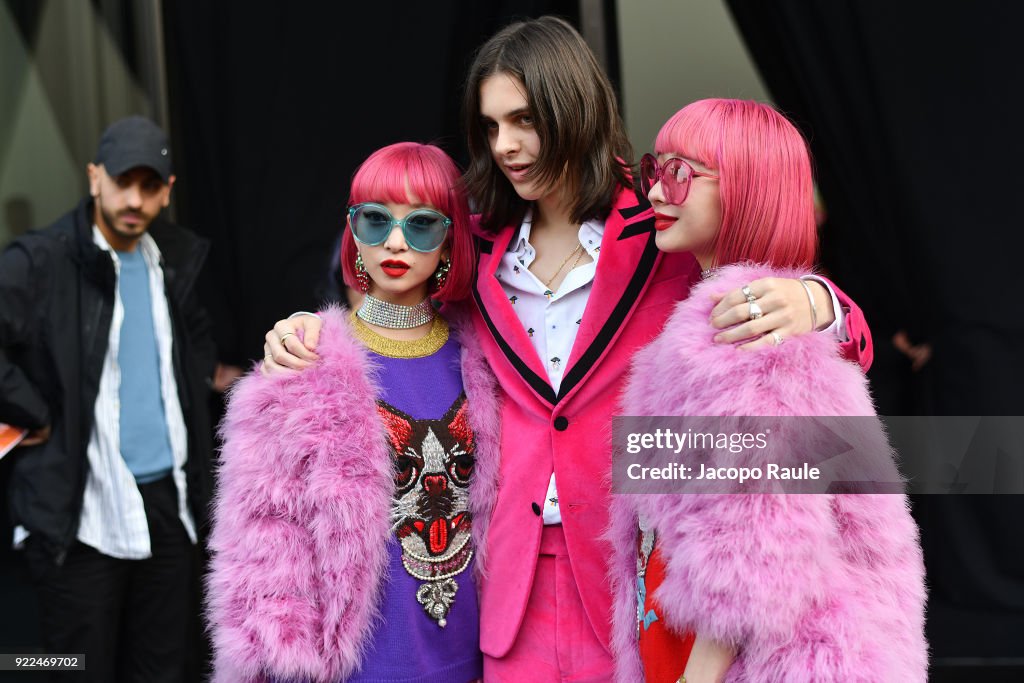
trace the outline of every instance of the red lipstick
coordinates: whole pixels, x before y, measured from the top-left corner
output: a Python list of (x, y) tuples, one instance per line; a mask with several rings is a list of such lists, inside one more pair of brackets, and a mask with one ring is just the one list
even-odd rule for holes
[(658, 231), (664, 231), (676, 223), (679, 219), (675, 217), (657, 213), (654, 214), (655, 222), (655, 229)]
[(390, 277), (395, 278), (400, 277), (408, 271), (410, 267), (407, 263), (399, 260), (393, 260), (389, 259), (381, 262), (381, 268), (384, 273)]

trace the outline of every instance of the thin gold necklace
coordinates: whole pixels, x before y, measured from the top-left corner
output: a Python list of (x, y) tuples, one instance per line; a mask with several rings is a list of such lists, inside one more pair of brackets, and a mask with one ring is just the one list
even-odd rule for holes
[(545, 288), (550, 289), (550, 285), (557, 277), (573, 255), (577, 255), (576, 259), (570, 267), (569, 271), (576, 267), (583, 255), (582, 243), (577, 243), (575, 247), (565, 258), (554, 273), (544, 284)]

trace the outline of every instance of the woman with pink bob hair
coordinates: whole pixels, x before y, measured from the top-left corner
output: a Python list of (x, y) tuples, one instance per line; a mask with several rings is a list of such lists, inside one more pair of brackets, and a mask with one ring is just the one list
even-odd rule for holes
[[(443, 286), (430, 289), (430, 297), (439, 304), (465, 302), (469, 296), (475, 258), (466, 196), (454, 184), (461, 175), (457, 165), (442, 149), (433, 145), (410, 142), (400, 142), (385, 147), (371, 154), (353, 177), (348, 206), (369, 202), (409, 203), (410, 196), (452, 218), (450, 242), (440, 255), (448, 264), (449, 270)], [(356, 271), (357, 241), (350, 229), (343, 232), (340, 260), (345, 284), (361, 291), (365, 290)]]
[[(612, 507), (610, 537), (615, 548), (611, 574), (615, 597), (612, 641), (619, 682), (792, 681), (926, 681), (927, 648), (923, 633), (925, 596), (923, 562), (916, 529), (903, 492), (858, 494), (734, 493), (742, 488), (702, 481), (680, 486), (679, 493), (617, 494)], [(759, 303), (746, 284), (762, 278), (787, 278), (806, 271), (814, 264), (816, 247), (811, 164), (806, 143), (794, 126), (771, 106), (751, 101), (708, 99), (692, 103), (672, 116), (657, 135), (654, 153), (641, 161), (641, 186), (654, 207), (657, 245), (662, 252), (690, 251), (698, 259), (704, 275), (687, 300), (677, 303), (660, 336), (636, 354), (622, 400), (621, 414), (661, 416), (874, 416), (867, 381), (858, 367), (843, 359), (834, 341), (812, 334), (785, 339), (772, 331), (768, 348), (753, 354), (713, 342), (716, 332), (707, 322), (716, 299), (738, 288), (748, 301), (747, 337), (758, 337)], [(780, 428), (764, 449), (741, 453), (682, 455), (677, 462), (699, 469), (724, 464), (758, 467), (795, 465), (808, 437), (800, 421), (772, 420)], [(857, 434), (856, 451), (872, 455), (867, 471), (871, 481), (901, 482), (884, 433), (873, 420)]]
[[(222, 432), (224, 439), (211, 542), (213, 556), (209, 580), (209, 614), (215, 650), (214, 680), (234, 683), (254, 681), (340, 681), (467, 682), (482, 675), (476, 578), (492, 489), (472, 485), (496, 461), (499, 419), (493, 378), (459, 316), (459, 303), (467, 297), (473, 272), (473, 252), (466, 199), (456, 188), (460, 171), (438, 147), (407, 142), (378, 149), (359, 167), (352, 181), (341, 257), (345, 283), (364, 292), (364, 303), (348, 317), (335, 307), (323, 311), (318, 363), (301, 373), (249, 374), (233, 388)], [(435, 311), (434, 301), (444, 302), (447, 320)]]

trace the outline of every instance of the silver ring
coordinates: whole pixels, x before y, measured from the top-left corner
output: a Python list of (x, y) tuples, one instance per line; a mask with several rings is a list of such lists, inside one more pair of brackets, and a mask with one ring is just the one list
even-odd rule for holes
[(749, 307), (749, 319), (753, 320), (761, 318), (764, 314), (759, 305), (754, 301), (749, 301), (748, 305)]
[(294, 332), (286, 332), (286, 333), (280, 336), (279, 339), (279, 344), (280, 342), (283, 346), (285, 341), (289, 336), (294, 336)]
[(751, 290), (748, 283), (748, 285), (744, 285), (741, 289), (741, 291), (744, 295), (748, 303), (753, 303), (756, 299)]
[(784, 341), (783, 337), (776, 331), (773, 331), (769, 333), (773, 340), (774, 346), (780, 346)]

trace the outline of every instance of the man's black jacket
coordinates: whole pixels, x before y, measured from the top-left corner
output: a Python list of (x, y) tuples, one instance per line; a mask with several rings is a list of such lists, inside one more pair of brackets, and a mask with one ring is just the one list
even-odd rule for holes
[[(77, 532), (88, 466), (86, 453), (94, 417), (94, 411), (114, 307), (116, 278), (112, 257), (92, 242), (93, 204), (87, 199), (47, 228), (21, 236), (0, 254), (0, 422), (32, 429), (51, 425), (51, 438), (41, 445), (16, 449), (7, 457), (14, 458), (10, 494), (11, 519), (39, 537), (57, 563), (61, 563)], [(190, 506), (200, 529), (205, 525), (212, 486), (208, 391), (216, 358), (208, 318), (199, 304), (194, 287), (209, 245), (203, 239), (158, 217), (148, 229), (160, 249), (173, 335), (173, 363), (181, 406), (188, 433), (188, 458), (186, 470)]]

